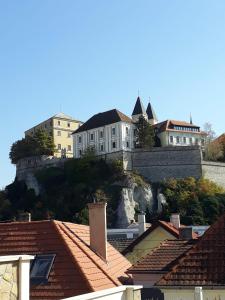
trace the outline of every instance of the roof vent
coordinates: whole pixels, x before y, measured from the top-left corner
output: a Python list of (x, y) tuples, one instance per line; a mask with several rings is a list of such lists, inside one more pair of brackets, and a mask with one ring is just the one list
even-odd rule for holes
[(143, 234), (146, 230), (146, 226), (145, 213), (141, 212), (142, 213), (138, 214), (138, 224), (139, 232), (139, 236)]

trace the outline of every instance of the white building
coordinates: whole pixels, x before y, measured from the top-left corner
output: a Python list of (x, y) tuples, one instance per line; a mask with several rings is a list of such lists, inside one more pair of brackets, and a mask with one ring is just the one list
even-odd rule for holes
[(79, 158), (85, 150), (89, 147), (95, 149), (98, 154), (110, 153), (122, 150), (130, 151), (133, 147), (134, 133), (134, 129), (135, 127), (132, 121), (132, 119), (115, 109), (97, 114), (92, 117), (85, 123), (73, 133), (74, 143), (74, 157)]

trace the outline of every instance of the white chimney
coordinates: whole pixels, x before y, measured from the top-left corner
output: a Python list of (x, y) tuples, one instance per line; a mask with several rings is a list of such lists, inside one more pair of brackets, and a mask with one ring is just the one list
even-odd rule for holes
[(179, 229), (180, 227), (180, 214), (176, 213), (172, 213), (174, 214), (171, 214), (170, 219), (170, 221), (175, 228)]
[(145, 213), (141, 212), (142, 213), (138, 214), (138, 224), (139, 232), (139, 236), (143, 234), (146, 230), (146, 226)]
[(194, 295), (195, 295), (194, 299), (197, 300), (203, 300), (203, 298), (202, 287), (195, 287)]
[(89, 203), (88, 205), (89, 211), (89, 215), (90, 237), (90, 245), (91, 249), (104, 259), (107, 260), (107, 235), (106, 214), (106, 208), (107, 204), (102, 202), (98, 202), (100, 203)]

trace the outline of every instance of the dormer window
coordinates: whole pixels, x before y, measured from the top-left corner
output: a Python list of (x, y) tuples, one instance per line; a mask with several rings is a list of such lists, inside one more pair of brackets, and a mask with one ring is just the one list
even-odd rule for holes
[(34, 260), (31, 266), (30, 273), (31, 284), (35, 285), (40, 284), (46, 284), (48, 280), (49, 275), (54, 261), (56, 255), (54, 254), (49, 254), (45, 255), (36, 255)]

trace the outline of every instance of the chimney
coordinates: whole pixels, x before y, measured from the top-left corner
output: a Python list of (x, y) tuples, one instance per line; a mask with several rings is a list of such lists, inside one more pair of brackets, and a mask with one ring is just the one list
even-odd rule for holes
[(193, 238), (193, 232), (192, 227), (183, 227), (179, 228), (179, 239), (186, 240), (194, 239)]
[(171, 214), (170, 219), (170, 221), (175, 228), (179, 229), (180, 227), (180, 214), (176, 213), (172, 213), (174, 214)]
[(142, 213), (138, 214), (138, 224), (139, 232), (139, 236), (143, 234), (146, 230), (146, 224), (145, 217), (145, 213), (141, 212)]
[(21, 213), (19, 213), (18, 217), (18, 221), (21, 222), (31, 222), (31, 213), (25, 212)]
[(106, 216), (106, 208), (107, 204), (104, 202), (100, 202), (96, 203), (88, 203), (89, 215), (90, 239), (90, 245), (91, 249), (104, 259), (107, 260), (107, 237)]

